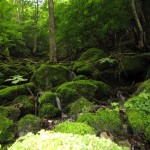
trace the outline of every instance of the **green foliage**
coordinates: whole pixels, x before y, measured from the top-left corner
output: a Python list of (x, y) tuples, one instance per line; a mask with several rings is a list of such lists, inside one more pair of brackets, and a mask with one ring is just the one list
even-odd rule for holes
[(145, 136), (147, 141), (150, 141), (150, 124), (146, 127), (145, 132)]
[(8, 87), (1, 90), (0, 91), (0, 104), (6, 103), (8, 101), (12, 101), (18, 96), (24, 94), (29, 93), (28, 87), (30, 90), (34, 88), (34, 84), (32, 83), (26, 83), (28, 84), (17, 85)]
[(92, 103), (90, 102), (85, 98), (79, 98), (79, 99), (75, 101), (75, 102), (70, 104), (69, 107), (69, 111), (70, 109), (69, 114), (72, 115), (73, 115), (84, 112), (87, 112), (91, 110)]
[(38, 100), (38, 101), (41, 105), (46, 104), (50, 104), (55, 105), (56, 103), (56, 97), (59, 95), (56, 93), (54, 93), (50, 91), (46, 91), (48, 92), (44, 92), (40, 97)]
[(88, 134), (95, 134), (94, 129), (86, 124), (82, 123), (74, 122), (64, 122), (56, 126), (54, 130), (55, 132), (68, 133), (83, 135)]
[(41, 150), (47, 150), (52, 149), (50, 150), (63, 149), (61, 148), (68, 150), (66, 149), (77, 150), (88, 150), (86, 149), (98, 150), (102, 149), (103, 150), (129, 150), (128, 148), (124, 148), (120, 147), (116, 144), (110, 140), (103, 138), (99, 138), (94, 135), (85, 135), (83, 136), (75, 134), (76, 135), (71, 134), (61, 133), (53, 133), (55, 132), (41, 130), (39, 133), (40, 134), (33, 135), (35, 134), (30, 133), (25, 136), (19, 138), (8, 150), (20, 149), (23, 150), (34, 150), (32, 149)]
[(99, 109), (95, 114), (93, 113), (88, 113), (80, 114), (77, 120), (79, 122), (84, 122), (93, 127), (97, 133), (100, 132), (109, 131), (119, 133), (122, 127), (121, 118), (120, 120), (119, 112), (114, 110), (103, 110)]
[(25, 116), (18, 121), (18, 131), (20, 136), (27, 134), (28, 132), (32, 132), (35, 133), (40, 130), (41, 126), (41, 120), (40, 118), (35, 116), (36, 115), (29, 114)]
[(102, 58), (99, 60), (100, 64), (109, 63), (113, 64), (115, 61), (116, 60), (109, 57), (104, 57), (106, 58)]
[(50, 104), (43, 104), (41, 108), (39, 110), (39, 116), (43, 118), (51, 118), (55, 117), (59, 114), (59, 110), (57, 108)]
[(77, 76), (72, 80), (74, 81), (83, 80), (87, 80), (89, 78), (87, 76), (83, 75), (79, 75)]
[(1, 119), (0, 128), (0, 143), (12, 142), (13, 141), (15, 136), (14, 133), (14, 125), (13, 121), (1, 115), (0, 116), (0, 121)]
[(147, 113), (150, 113), (150, 93), (141, 92), (139, 95), (135, 96), (133, 96), (133, 97), (128, 99), (124, 106), (128, 109), (133, 109), (139, 111), (143, 111)]
[(19, 82), (23, 82), (28, 80), (26, 79), (24, 79), (23, 76), (18, 75), (12, 76), (12, 78), (4, 80), (7, 81), (11, 81), (12, 84), (18, 84)]
[(15, 121), (17, 120), (20, 114), (20, 112), (19, 108), (17, 108), (13, 106), (0, 106), (0, 115), (1, 115)]

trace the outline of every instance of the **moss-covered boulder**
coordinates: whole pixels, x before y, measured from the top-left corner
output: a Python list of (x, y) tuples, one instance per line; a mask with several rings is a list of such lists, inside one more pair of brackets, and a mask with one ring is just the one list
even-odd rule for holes
[(17, 108), (13, 106), (0, 106), (0, 116), (4, 116), (14, 121), (16, 121), (20, 115), (21, 112), (20, 112), (19, 108)]
[(105, 57), (106, 55), (106, 53), (101, 49), (93, 48), (91, 48), (89, 49), (82, 54), (79, 59), (81, 61), (85, 60), (91, 62), (93, 62)]
[(34, 103), (34, 98), (31, 97), (27, 95), (21, 95), (17, 97), (16, 97), (14, 101), (13, 100), (13, 105), (17, 106), (21, 111), (21, 116), (23, 116), (27, 114), (31, 114), (34, 113), (35, 109), (34, 111), (35, 107), (34, 109), (35, 106), (34, 105), (35, 101)]
[(119, 112), (114, 110), (103, 110), (99, 109), (96, 113), (88, 113), (80, 114), (77, 120), (77, 122), (81, 122), (86, 123), (92, 127), (94, 128), (96, 133), (101, 132), (109, 131), (119, 133), (122, 128), (122, 123), (120, 117)]
[(147, 115), (144, 111), (140, 111), (139, 109), (139, 111), (132, 109), (133, 110), (128, 110), (126, 114), (127, 116), (129, 126), (135, 134), (144, 133), (145, 129), (147, 126), (148, 120)]
[(79, 80), (77, 81), (67, 82), (59, 86), (57, 90), (55, 91), (60, 94), (62, 103), (64, 105), (68, 104), (75, 101), (76, 100), (81, 97), (87, 98), (88, 100), (93, 98), (100, 99), (106, 96), (108, 96), (110, 89), (110, 87), (106, 84), (102, 82), (93, 80)]
[(40, 105), (47, 104), (51, 104), (55, 106), (56, 104), (56, 99), (59, 95), (56, 93), (54, 93), (50, 91), (48, 91), (44, 92), (39, 98), (38, 101)]
[(30, 94), (29, 88), (31, 91), (34, 89), (34, 84), (32, 83), (26, 83), (28, 84), (17, 85), (8, 87), (1, 90), (0, 91), (0, 105), (4, 104), (10, 101), (13, 101), (17, 96), (25, 94)]
[(58, 109), (59, 108), (57, 108), (51, 104), (45, 104), (44, 106), (43, 104), (39, 110), (39, 116), (42, 118), (49, 118), (47, 119), (55, 117), (59, 115), (60, 115), (60, 113)]
[(72, 103), (68, 106), (69, 112), (70, 115), (74, 115), (80, 113), (87, 112), (91, 110), (91, 106), (94, 104), (92, 103), (85, 98), (81, 97), (83, 98), (80, 98), (74, 102)]
[(60, 65), (45, 65), (43, 64), (34, 74), (31, 79), (31, 81), (33, 81), (35, 83), (36, 87), (42, 90), (48, 90), (67, 81), (70, 81), (72, 77), (72, 73), (67, 69), (64, 67)]
[(129, 148), (124, 148), (120, 147), (116, 144), (110, 140), (108, 139), (96, 137), (95, 135), (87, 135), (87, 134), (82, 136), (80, 135), (74, 134), (58, 133), (60, 132), (56, 133), (50, 131), (46, 131), (42, 130), (39, 134), (33, 135), (35, 134), (30, 133), (27, 135), (18, 139), (8, 150), (12, 150), (16, 149), (25, 150), (29, 149), (30, 150), (56, 150), (60, 149), (67, 150), (85, 150), (89, 149), (94, 150), (129, 150)]
[(87, 62), (83, 61), (78, 61), (74, 63), (73, 69), (76, 73), (76, 74), (80, 75), (84, 75), (90, 77), (94, 79), (96, 79), (100, 78), (101, 74), (98, 69), (94, 67), (92, 63)]
[(40, 118), (35, 116), (36, 115), (29, 114), (25, 116), (18, 121), (18, 135), (21, 136), (22, 136), (28, 133), (28, 132), (32, 132), (35, 133), (40, 130), (41, 126), (41, 120)]
[(137, 75), (139, 73), (144, 73), (146, 65), (147, 65), (146, 60), (145, 61), (144, 57), (136, 56), (123, 56), (121, 61), (120, 62), (118, 67), (119, 73), (126, 76), (133, 75)]
[(55, 132), (68, 133), (83, 135), (88, 134), (95, 134), (94, 130), (95, 129), (86, 124), (77, 122), (64, 122), (56, 126), (54, 130)]
[(72, 80), (74, 81), (83, 80), (87, 80), (89, 78), (87, 76), (83, 75), (79, 75), (77, 76)]
[(1, 115), (0, 116), (0, 121), (1, 119), (0, 128), (0, 143), (4, 143), (11, 142), (14, 140), (15, 136), (14, 124), (13, 121)]

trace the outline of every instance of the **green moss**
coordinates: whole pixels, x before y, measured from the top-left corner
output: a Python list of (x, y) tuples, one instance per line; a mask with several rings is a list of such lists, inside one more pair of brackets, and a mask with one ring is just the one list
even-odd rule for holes
[(88, 134), (95, 134), (94, 129), (86, 124), (82, 123), (74, 122), (64, 122), (56, 126), (54, 130), (55, 132), (68, 133), (83, 135)]
[(77, 76), (72, 80), (74, 81), (83, 80), (87, 80), (89, 78), (87, 76), (83, 75), (79, 75)]
[(13, 141), (15, 136), (14, 131), (14, 125), (13, 121), (1, 115), (0, 116), (0, 121), (1, 119), (0, 128), (0, 143), (5, 143)]
[(40, 118), (35, 116), (36, 115), (29, 114), (25, 116), (18, 121), (18, 131), (20, 136), (27, 134), (28, 132), (32, 132), (35, 133), (40, 130), (41, 126), (41, 120)]
[(145, 127), (146, 129), (147, 123), (146, 116), (147, 116), (145, 112), (142, 111), (128, 110), (126, 114), (127, 116), (129, 125), (132, 129), (135, 134), (140, 133), (144, 133)]
[(31, 80), (35, 83), (36, 87), (42, 90), (48, 90), (67, 81), (70, 81), (71, 73), (69, 70), (60, 65), (44, 65), (44, 64), (33, 74), (35, 75), (33, 75)]
[(8, 87), (1, 90), (0, 91), (0, 104), (4, 104), (8, 102), (8, 101), (12, 101), (18, 96), (24, 94), (30, 94), (29, 89), (28, 91), (28, 87), (31, 91), (34, 87), (34, 84), (32, 83), (28, 83), (26, 84), (25, 84), (13, 86)]
[(150, 141), (150, 124), (146, 127), (145, 132), (145, 137), (147, 141)]
[(50, 104), (44, 104), (46, 105), (42, 105), (42, 106), (39, 110), (39, 116), (43, 118), (50, 118), (55, 117), (59, 114), (59, 110), (57, 108)]
[(13, 102), (13, 104), (14, 104), (19, 107), (21, 111), (21, 115), (23, 116), (27, 114), (34, 113), (34, 99), (33, 99), (30, 97), (26, 95), (21, 95), (17, 97)]
[(143, 57), (135, 56), (130, 57), (128, 56), (124, 56), (121, 61), (118, 67), (119, 67), (119, 71), (121, 74), (128, 75), (134, 75), (136, 74), (144, 71), (146, 66), (146, 62), (144, 58)]
[(88, 124), (89, 125), (94, 128), (97, 133), (100, 132), (109, 131), (119, 133), (122, 127), (122, 125), (120, 117), (118, 112), (113, 110), (100, 110), (102, 109), (99, 110), (95, 113), (85, 113), (80, 115), (77, 120), (79, 122), (84, 122)]
[(48, 92), (44, 92), (40, 97), (38, 100), (38, 101), (41, 105), (46, 104), (50, 104), (55, 105), (56, 101), (55, 103), (56, 99), (56, 97), (59, 95), (56, 93), (54, 93), (50, 91), (46, 91)]
[(75, 134), (76, 135), (71, 134), (61, 133), (56, 133), (49, 131), (45, 131), (43, 130), (39, 132), (41, 133), (35, 135), (30, 133), (27, 135), (18, 139), (8, 150), (15, 150), (13, 149), (22, 150), (56, 150), (60, 149), (67, 150), (90, 150), (88, 149), (95, 150), (130, 150), (127, 148), (123, 148), (114, 143), (110, 140), (103, 138), (96, 137), (95, 135), (85, 135), (83, 136)]
[(138, 87), (138, 88), (133, 95), (133, 96), (138, 95), (142, 92), (149, 93), (150, 93), (150, 79), (149, 79), (145, 81)]
[(106, 55), (103, 50), (95, 48), (90, 48), (92, 49), (89, 49), (81, 55), (79, 59), (80, 61), (87, 60), (91, 62), (97, 61), (98, 60), (106, 56)]
[(91, 109), (90, 105), (91, 106), (94, 104), (90, 102), (85, 98), (80, 98), (73, 103), (69, 105), (70, 112), (68, 113), (71, 115), (77, 114), (83, 112), (87, 112), (91, 110)]
[(107, 96), (110, 90), (109, 86), (104, 83), (99, 81), (89, 80), (77, 80), (79, 81), (67, 82), (58, 87), (57, 91), (61, 96), (62, 104), (68, 104), (75, 101), (76, 100), (81, 97), (84, 97), (88, 99), (96, 98), (99, 99), (103, 97)]
[(0, 106), (0, 115), (4, 116), (15, 121), (17, 120), (20, 114), (20, 110), (18, 108), (11, 106)]

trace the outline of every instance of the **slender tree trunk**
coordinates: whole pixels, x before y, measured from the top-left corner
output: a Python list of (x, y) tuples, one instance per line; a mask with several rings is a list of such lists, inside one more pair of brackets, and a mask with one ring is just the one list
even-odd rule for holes
[(139, 20), (135, 5), (135, 0), (131, 0), (131, 6), (134, 17), (138, 28), (139, 34), (139, 40), (138, 47), (139, 49), (143, 49), (145, 47), (144, 40), (144, 33), (140, 20)]
[(49, 56), (50, 62), (55, 63), (57, 62), (56, 50), (55, 37), (55, 30), (54, 15), (54, 7), (53, 0), (48, 0), (49, 14), (49, 35), (50, 33), (49, 37), (50, 35), (49, 40), (50, 48), (49, 46), (50, 50), (49, 48), (50, 53), (49, 51)]

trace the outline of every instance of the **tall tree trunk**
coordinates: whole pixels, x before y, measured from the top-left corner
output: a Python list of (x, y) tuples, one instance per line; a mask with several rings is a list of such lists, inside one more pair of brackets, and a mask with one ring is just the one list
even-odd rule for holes
[(55, 63), (57, 62), (56, 50), (55, 37), (55, 29), (54, 14), (54, 5), (53, 0), (48, 0), (49, 14), (49, 37), (50, 35), (49, 40), (50, 47), (48, 48), (50, 48), (49, 50), (50, 52), (49, 51), (49, 56), (50, 62)]
[(136, 12), (135, 0), (131, 0), (131, 6), (134, 17), (135, 18), (135, 22), (136, 22), (139, 33), (139, 38), (138, 36), (139, 40), (138, 43), (138, 48), (141, 49), (145, 48), (144, 39), (144, 35), (145, 37), (144, 33), (141, 23), (138, 17), (137, 10)]

